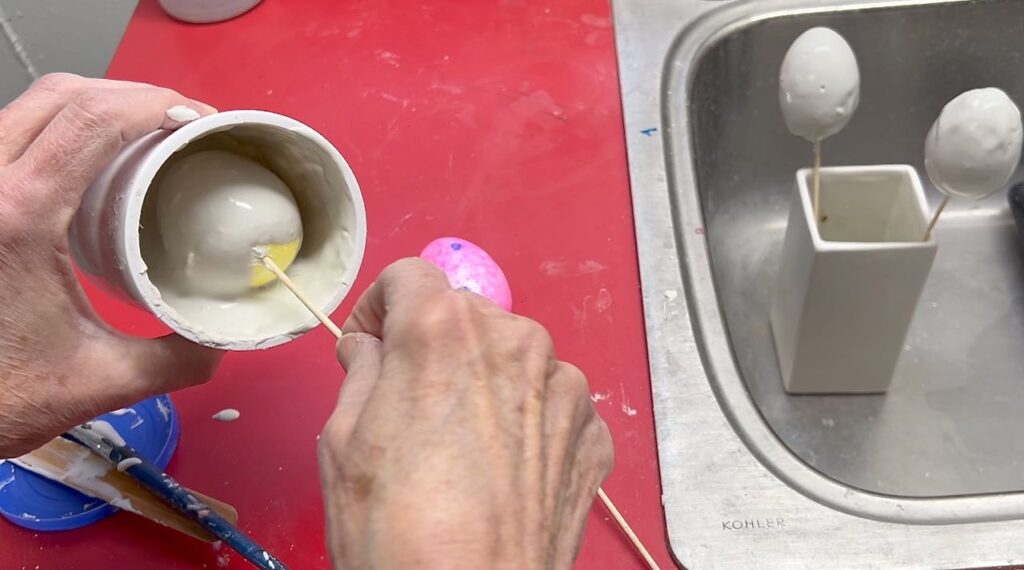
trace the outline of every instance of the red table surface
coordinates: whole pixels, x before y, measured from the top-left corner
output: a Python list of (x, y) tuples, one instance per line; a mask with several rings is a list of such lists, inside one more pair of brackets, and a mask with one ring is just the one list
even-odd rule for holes
[[(365, 261), (354, 291), (334, 316), (342, 321), (359, 293), (390, 261), (417, 254), (431, 239), (451, 234), (482, 245), (505, 270), (512, 287), (514, 310), (548, 326), (561, 359), (575, 363), (588, 375), (599, 412), (611, 428), (616, 448), (615, 469), (604, 487), (661, 564), (670, 566), (661, 501), (637, 261), (610, 10), (605, 0), (570, 0), (558, 3), (526, 2), (267, 0), (248, 14), (226, 23), (197, 26), (174, 22), (151, 0), (142, 0), (112, 64), (108, 77), (166, 85), (222, 109), (266, 109), (297, 118), (323, 133), (351, 163), (365, 197), (369, 230)], [(321, 328), (294, 342), (270, 351), (230, 354), (211, 383), (173, 395), (183, 422), (180, 446), (168, 471), (187, 485), (237, 506), (242, 527), (294, 569), (328, 568), (316, 458), (316, 439), (334, 403), (343, 375), (333, 356), (333, 337)], [(218, 554), (209, 546), (124, 512), (83, 530), (38, 534), (0, 522), (0, 557), (4, 568), (218, 568)], [(601, 504), (594, 503), (576, 568), (644, 568)], [(145, 314), (93, 294), (99, 311), (120, 328), (149, 336), (157, 331)], [(232, 424), (212, 421), (210, 415), (228, 406), (243, 414)], [(230, 555), (229, 568), (249, 568), (239, 555)]]

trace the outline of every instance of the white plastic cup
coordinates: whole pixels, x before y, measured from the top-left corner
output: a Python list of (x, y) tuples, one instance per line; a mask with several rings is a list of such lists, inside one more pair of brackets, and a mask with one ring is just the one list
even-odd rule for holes
[(294, 263), (286, 270), (291, 278), (327, 315), (337, 308), (348, 293), (360, 267), (366, 241), (366, 215), (357, 179), (340, 153), (319, 133), (294, 119), (263, 111), (231, 111), (200, 118), (174, 131), (157, 131), (127, 146), (87, 190), (68, 232), (72, 255), (83, 271), (106, 289), (149, 311), (180, 335), (202, 345), (228, 350), (253, 350), (273, 347), (293, 340), (319, 323), (280, 282), (251, 292), (236, 301), (183, 294), (169, 286), (170, 280), (156, 271), (154, 262), (163, 252), (154, 200), (163, 170), (184, 156), (200, 151), (216, 149), (235, 152), (264, 164), (286, 183), (295, 196), (303, 222), (303, 244)]

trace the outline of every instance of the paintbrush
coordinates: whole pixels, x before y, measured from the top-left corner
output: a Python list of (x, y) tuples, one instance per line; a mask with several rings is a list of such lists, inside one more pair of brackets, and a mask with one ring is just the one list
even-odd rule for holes
[[(211, 542), (219, 539), (171, 507), (167, 505), (129, 476), (116, 470), (108, 461), (94, 454), (88, 449), (66, 438), (58, 437), (38, 449), (9, 461), (17, 466), (67, 486), (82, 493), (196, 538)], [(238, 522), (238, 512), (230, 505), (193, 491), (189, 491), (232, 523)]]
[(285, 570), (286, 566), (199, 498), (157, 467), (141, 457), (130, 447), (110, 425), (102, 421), (92, 421), (71, 429), (66, 435), (117, 466), (117, 470), (127, 474), (158, 497), (240, 554), (255, 566), (264, 570)]

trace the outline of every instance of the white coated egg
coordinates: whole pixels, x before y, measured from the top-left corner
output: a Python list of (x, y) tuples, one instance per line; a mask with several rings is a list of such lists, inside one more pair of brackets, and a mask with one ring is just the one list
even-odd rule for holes
[(270, 170), (255, 161), (233, 153), (215, 150), (195, 153), (176, 162), (163, 173), (158, 191), (156, 210), (162, 242), (177, 285), (184, 291), (223, 296), (243, 294), (253, 287), (254, 249), (291, 244), (297, 249), (302, 236), (301, 216), (294, 197), (284, 182)]
[(1008, 95), (998, 88), (982, 88), (965, 92), (947, 103), (930, 129), (925, 142), (925, 165), (928, 176), (936, 187), (948, 195), (977, 199), (981, 199), (1004, 187), (1020, 161), (1022, 146), (1022, 124), (1020, 111)]
[(811, 142), (820, 141), (839, 132), (849, 122), (859, 103), (860, 77), (856, 58), (852, 49), (842, 36), (827, 27), (815, 27), (804, 32), (792, 43), (783, 60), (780, 70), (779, 99), (786, 126), (790, 132)]

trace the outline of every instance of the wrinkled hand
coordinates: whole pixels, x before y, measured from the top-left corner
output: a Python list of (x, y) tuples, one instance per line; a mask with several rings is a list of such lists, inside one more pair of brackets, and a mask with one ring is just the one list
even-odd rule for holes
[(28, 452), (71, 427), (100, 413), (131, 404), (151, 395), (183, 387), (208, 379), (219, 358), (217, 352), (194, 345), (175, 335), (156, 340), (131, 339), (113, 332), (95, 314), (79, 286), (70, 261), (67, 231), (84, 190), (125, 144), (159, 128), (176, 128), (182, 124), (167, 117), (168, 108), (183, 105), (205, 115), (215, 110), (172, 91), (143, 84), (83, 78), (66, 74), (53, 74), (36, 81), (25, 94), (0, 111), (0, 298), (4, 301), (0, 309), (0, 459)]
[(424, 568), (465, 569), (517, 569), (568, 568), (575, 558), (586, 517), (597, 489), (611, 469), (613, 450), (608, 428), (595, 412), (585, 377), (578, 369), (555, 358), (550, 337), (538, 323), (505, 312), (482, 297), (451, 289), (443, 272), (420, 260), (403, 260), (389, 267), (361, 298), (344, 328), (346, 334), (338, 344), (338, 357), (348, 371), (337, 406), (320, 439), (320, 461), (328, 524), (328, 544), (336, 567), (344, 570)]

